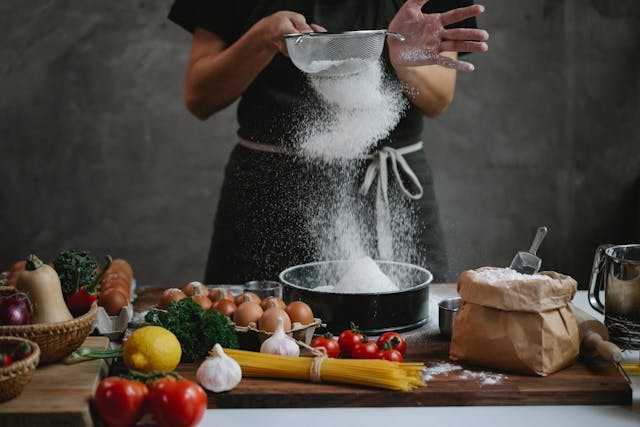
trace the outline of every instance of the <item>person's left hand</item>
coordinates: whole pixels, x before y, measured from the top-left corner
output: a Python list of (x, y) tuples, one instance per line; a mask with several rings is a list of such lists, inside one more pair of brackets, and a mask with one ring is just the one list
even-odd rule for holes
[(441, 65), (445, 67), (463, 71), (472, 71), (475, 66), (467, 62), (461, 61), (442, 55), (441, 52), (484, 52), (488, 50), (487, 42), (489, 35), (485, 30), (465, 28), (445, 29), (444, 27), (479, 15), (485, 11), (484, 6), (476, 5), (455, 9), (444, 13), (422, 14), (422, 6), (429, 0), (407, 0), (392, 20), (388, 28), (390, 32), (400, 33), (406, 40), (401, 41), (391, 35), (388, 39), (390, 62), (395, 66)]

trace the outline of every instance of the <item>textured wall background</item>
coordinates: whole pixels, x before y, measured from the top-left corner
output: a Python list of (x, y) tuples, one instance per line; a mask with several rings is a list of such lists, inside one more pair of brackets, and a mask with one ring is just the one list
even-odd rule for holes
[[(118, 2), (32, 1), (27, 8), (18, 0), (0, 2), (0, 241), (1, 267), (34, 250), (49, 258), (61, 248), (82, 247), (131, 259), (142, 284), (169, 284), (202, 277), (224, 164), (235, 139), (234, 106), (203, 123), (192, 118), (182, 105), (182, 86), (190, 36), (164, 19), (171, 1), (131, 0)], [(486, 0), (488, 12), (480, 23), (492, 33), (490, 53), (472, 57), (479, 71), (460, 77), (455, 103), (443, 117), (427, 122), (424, 137), (434, 170), (454, 276), (461, 268), (508, 263), (515, 249), (527, 247), (536, 225), (547, 224), (552, 230), (542, 250), (547, 267), (567, 272), (585, 282), (596, 244), (640, 240), (636, 181), (640, 175), (640, 84), (640, 1), (533, 0), (526, 2)]]

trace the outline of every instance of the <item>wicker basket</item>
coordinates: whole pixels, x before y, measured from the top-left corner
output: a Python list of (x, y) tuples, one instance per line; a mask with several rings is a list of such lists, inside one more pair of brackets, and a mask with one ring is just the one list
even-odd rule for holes
[[(41, 354), (40, 363), (43, 365), (55, 362), (64, 358), (80, 347), (90, 333), (97, 314), (97, 304), (94, 303), (91, 309), (85, 314), (77, 318), (68, 321), (48, 324), (36, 324), (17, 326), (0, 326), (0, 336), (11, 336), (24, 338), (33, 341), (39, 345)], [(0, 287), (0, 295), (15, 292), (14, 288), (8, 288)]]
[(33, 373), (39, 362), (41, 353), (37, 343), (21, 338), (15, 337), (0, 336), (0, 348), (9, 343), (13, 343), (26, 342), (31, 348), (31, 354), (25, 358), (17, 361), (6, 367), (0, 368), (0, 402), (5, 402), (18, 396), (23, 390), (26, 385), (31, 381)]

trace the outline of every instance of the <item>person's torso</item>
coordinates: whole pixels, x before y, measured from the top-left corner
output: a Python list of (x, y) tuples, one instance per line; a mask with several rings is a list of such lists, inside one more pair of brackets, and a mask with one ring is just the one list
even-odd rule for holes
[[(309, 84), (306, 76), (285, 55), (277, 54), (273, 60), (257, 77), (241, 97), (238, 108), (239, 137), (261, 143), (280, 145), (295, 145), (301, 128), (308, 122), (308, 118), (317, 115), (321, 102)], [(245, 0), (237, 3), (236, 16), (238, 36), (247, 31), (250, 27), (261, 19), (278, 11), (287, 10), (303, 14), (309, 22), (316, 23), (323, 26), (332, 32), (386, 28), (402, 3), (400, 0), (256, 0), (252, 1)], [(410, 104), (398, 123), (382, 143), (399, 142), (414, 142), (419, 139), (422, 128), (422, 115), (417, 108)], [(386, 60), (383, 61), (386, 73), (394, 78), (393, 70)]]

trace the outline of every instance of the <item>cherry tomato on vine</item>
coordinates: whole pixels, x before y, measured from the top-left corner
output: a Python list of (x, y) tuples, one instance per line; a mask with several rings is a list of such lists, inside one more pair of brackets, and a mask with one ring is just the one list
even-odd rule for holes
[(315, 348), (324, 348), (328, 357), (332, 358), (336, 358), (340, 355), (341, 349), (339, 344), (337, 340), (333, 338), (329, 335), (319, 336), (314, 338), (311, 343), (311, 346)]
[(157, 423), (163, 427), (192, 427), (197, 425), (204, 415), (207, 405), (207, 396), (203, 389), (196, 383), (183, 379), (165, 378), (153, 383), (150, 388), (148, 400), (149, 407)]
[(347, 356), (351, 356), (355, 345), (361, 343), (365, 341), (365, 337), (357, 328), (353, 323), (350, 329), (343, 331), (339, 336), (338, 341), (342, 355)]
[(377, 344), (380, 349), (384, 349), (385, 343), (389, 343), (392, 348), (398, 351), (403, 355), (406, 353), (407, 345), (405, 340), (399, 333), (395, 332), (386, 332), (377, 339)]
[(101, 419), (107, 427), (127, 427), (132, 426), (140, 419), (143, 414), (145, 400), (148, 394), (148, 389), (146, 385), (140, 382), (117, 377), (108, 377), (100, 382), (96, 390), (94, 398), (96, 408)]

